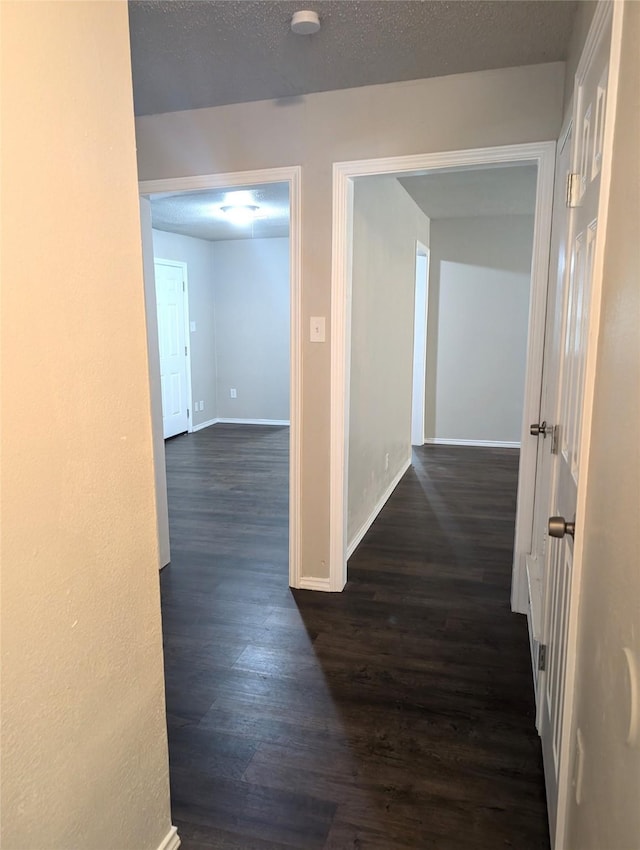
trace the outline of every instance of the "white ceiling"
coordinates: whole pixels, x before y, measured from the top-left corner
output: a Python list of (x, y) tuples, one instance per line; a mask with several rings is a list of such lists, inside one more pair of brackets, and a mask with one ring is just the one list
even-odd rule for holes
[[(135, 110), (139, 115), (206, 107), (230, 103), (295, 96), (320, 91), (561, 60), (565, 59), (577, 0), (397, 0), (175, 0), (130, 0), (129, 7)], [(323, 27), (316, 35), (296, 36), (289, 30), (292, 12), (306, 7), (318, 12)]]
[[(212, 241), (252, 238), (285, 237), (289, 235), (289, 200), (287, 182), (261, 185), (202, 191), (182, 194), (159, 195), (151, 198), (152, 224), (156, 229)], [(252, 224), (245, 226), (235, 225), (226, 219), (220, 208), (233, 200), (237, 203), (256, 205), (260, 207)]]
[(433, 220), (479, 216), (534, 215), (535, 207), (537, 168), (533, 165), (525, 165), (453, 171), (418, 176), (402, 177), (399, 181), (427, 216)]

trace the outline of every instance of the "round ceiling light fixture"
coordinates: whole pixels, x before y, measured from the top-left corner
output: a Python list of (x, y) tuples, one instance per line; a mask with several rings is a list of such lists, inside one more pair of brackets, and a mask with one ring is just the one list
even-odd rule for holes
[(304, 10), (295, 12), (291, 20), (291, 29), (295, 34), (304, 35), (309, 35), (318, 32), (320, 28), (320, 22), (318, 14), (314, 11)]
[(246, 204), (230, 204), (220, 207), (221, 211), (230, 222), (238, 226), (245, 226), (253, 222), (260, 208), (256, 205)]

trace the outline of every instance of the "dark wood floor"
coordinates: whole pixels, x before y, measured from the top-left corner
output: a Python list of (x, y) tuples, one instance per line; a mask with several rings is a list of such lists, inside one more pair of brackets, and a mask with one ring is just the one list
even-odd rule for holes
[(509, 612), (509, 589), (518, 455), (512, 450), (428, 447), (415, 452), (414, 463), (349, 563), (349, 585), (341, 595), (287, 589), (287, 428), (218, 425), (166, 444), (173, 562), (161, 573), (173, 813), (185, 850), (358, 850), (549, 848), (540, 748), (534, 728), (534, 709), (525, 620)]

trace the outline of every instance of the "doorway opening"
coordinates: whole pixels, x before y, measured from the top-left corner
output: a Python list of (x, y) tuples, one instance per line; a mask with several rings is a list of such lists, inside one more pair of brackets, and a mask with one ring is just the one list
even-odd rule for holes
[[(536, 420), (540, 399), (554, 166), (554, 142), (428, 155), (342, 163), (334, 165), (334, 260), (332, 284), (332, 349), (331, 542), (331, 588), (340, 591), (347, 581), (347, 560), (409, 465), (413, 422), (412, 365), (406, 366), (405, 387), (398, 390), (398, 403), (371, 397), (371, 411), (362, 402), (361, 387), (372, 383), (361, 366), (364, 362), (379, 370), (374, 391), (381, 395), (385, 370), (393, 369), (387, 357), (378, 364), (375, 353), (380, 332), (386, 335), (386, 351), (394, 351), (396, 357), (414, 359), (415, 280), (403, 291), (395, 289), (380, 311), (381, 327), (376, 327), (375, 312), (381, 305), (358, 303), (363, 291), (355, 277), (362, 268), (378, 275), (381, 288), (398, 277), (389, 274), (389, 257), (379, 254), (401, 236), (398, 215), (394, 219), (394, 232), (385, 231), (385, 249), (376, 248), (357, 236), (372, 225), (361, 217), (359, 209), (384, 210), (404, 193), (419, 198), (420, 190), (414, 183), (427, 176), (437, 183), (467, 173), (481, 178), (491, 172), (504, 175), (513, 170), (528, 174), (533, 186), (530, 233), (530, 281), (524, 325), (520, 332), (519, 350), (524, 372), (517, 424), (511, 423), (508, 436), (492, 437), (480, 431), (467, 437), (455, 427), (455, 418), (469, 422), (469, 410), (459, 410), (461, 394), (454, 391), (459, 381), (476, 382), (483, 371), (468, 376), (450, 360), (449, 353), (462, 345), (468, 348), (467, 369), (479, 359), (486, 373), (501, 355), (491, 334), (477, 336), (458, 324), (457, 330), (437, 346), (441, 308), (453, 315), (466, 312), (471, 323), (475, 310), (499, 310), (504, 291), (477, 293), (465, 276), (469, 262), (463, 257), (455, 263), (458, 283), (447, 290), (448, 303), (437, 305), (441, 287), (430, 286), (426, 341), (425, 438), (426, 442), (521, 446), (518, 485), (518, 504), (512, 585), (512, 609), (526, 612), (527, 594), (524, 555), (530, 550), (537, 448), (535, 441), (528, 442), (528, 423)], [(415, 263), (415, 238), (429, 242), (429, 219), (409, 210), (405, 219), (405, 230), (412, 227), (413, 249), (400, 261)], [(387, 200), (383, 203), (357, 205), (356, 198), (370, 178), (385, 181)], [(395, 416), (396, 421), (388, 428), (389, 448), (372, 447), (372, 430), (383, 431)], [(357, 440), (364, 433), (368, 442), (369, 459), (358, 469)], [(443, 257), (436, 262), (431, 244), (430, 285), (444, 267)], [(435, 421), (436, 399), (447, 415)], [(474, 358), (474, 345), (479, 343), (486, 349), (480, 358)], [(402, 311), (411, 313), (409, 323), (396, 322)], [(500, 411), (485, 403), (485, 412), (499, 418)], [(442, 199), (445, 204), (455, 199), (456, 191), (449, 191)], [(453, 436), (443, 435), (443, 423), (447, 418)], [(482, 202), (491, 204), (494, 194), (484, 192)], [(449, 395), (448, 405), (438, 398), (443, 392)], [(398, 428), (405, 428), (404, 436), (397, 438)]]
[[(170, 548), (164, 438), (185, 434), (183, 448), (166, 445), (168, 463), (197, 463), (203, 472), (199, 480), (220, 503), (235, 493), (234, 484), (251, 469), (258, 478), (261, 472), (246, 455), (278, 458), (281, 469), (272, 480), (288, 480), (288, 492), (282, 493), (283, 516), (278, 524), (288, 523), (288, 584), (295, 588), (299, 582), (300, 286), (300, 169), (296, 167), (140, 183), (151, 389), (161, 567), (170, 561)], [(248, 520), (260, 523), (260, 506), (249, 499), (234, 511), (246, 511)], [(234, 533), (229, 525), (230, 536), (238, 536), (238, 555), (242, 557), (241, 527)], [(272, 453), (262, 439), (271, 437), (279, 444)], [(202, 466), (210, 463), (209, 475)]]

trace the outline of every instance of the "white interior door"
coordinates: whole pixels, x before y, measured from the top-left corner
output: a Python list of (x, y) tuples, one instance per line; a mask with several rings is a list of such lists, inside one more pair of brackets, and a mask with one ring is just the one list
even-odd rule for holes
[(155, 275), (162, 402), (164, 439), (187, 431), (189, 422), (187, 382), (187, 353), (185, 327), (185, 278), (183, 265), (156, 258), (155, 263)]
[(425, 441), (425, 405), (426, 383), (426, 346), (428, 295), (429, 250), (418, 242), (416, 250), (415, 285), (414, 341), (413, 377), (411, 444), (421, 447)]
[(582, 463), (586, 460), (585, 440), (590, 427), (590, 410), (583, 404), (586, 384), (594, 379), (586, 371), (587, 355), (590, 335), (593, 304), (594, 256), (598, 234), (599, 205), (611, 34), (610, 22), (594, 48), (575, 92), (572, 172), (578, 175), (572, 182), (570, 221), (567, 228), (568, 271), (563, 301), (561, 345), (559, 353), (559, 391), (558, 400), (559, 450), (555, 466), (551, 510), (559, 519), (554, 530), (559, 537), (550, 537), (546, 552), (545, 617), (546, 669), (541, 685), (540, 723), (551, 834), (554, 846), (562, 847), (567, 796), (571, 785), (570, 775), (572, 692), (569, 685), (573, 680), (580, 583), (581, 517), (576, 515)]
[(531, 646), (537, 706), (541, 705), (540, 692), (545, 673), (538, 669), (540, 648), (544, 641), (544, 595), (546, 572), (547, 525), (551, 510), (552, 488), (554, 464), (558, 449), (556, 421), (563, 320), (564, 298), (568, 275), (567, 252), (567, 237), (570, 219), (567, 203), (567, 183), (571, 165), (572, 143), (572, 124), (559, 140), (556, 159), (550, 272), (547, 302), (543, 374), (539, 416), (536, 423), (531, 423), (529, 440), (537, 440), (534, 512), (531, 553), (525, 558), (528, 588), (527, 614)]

